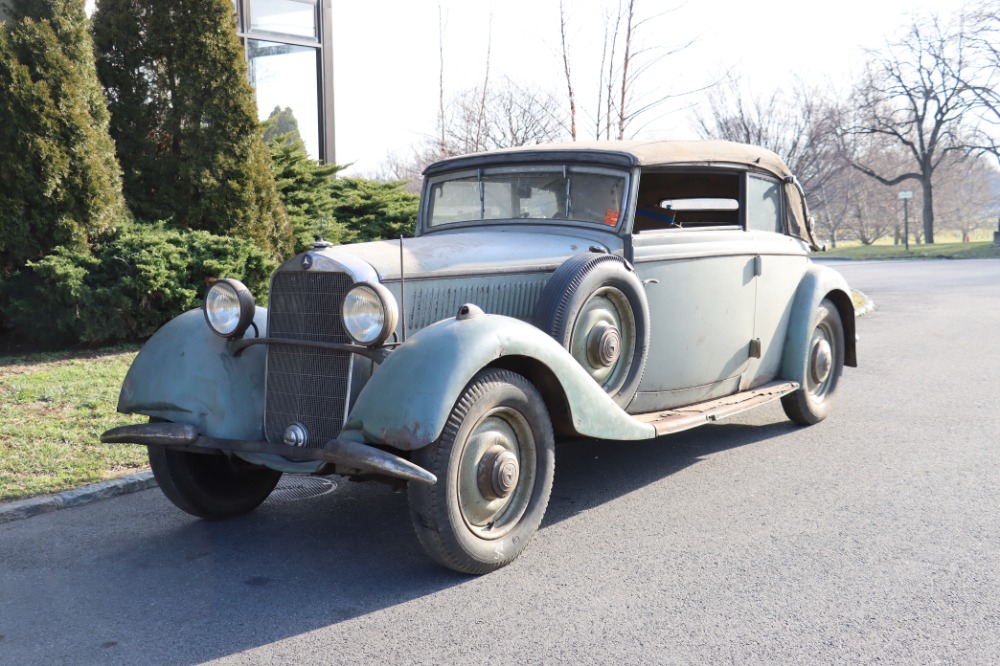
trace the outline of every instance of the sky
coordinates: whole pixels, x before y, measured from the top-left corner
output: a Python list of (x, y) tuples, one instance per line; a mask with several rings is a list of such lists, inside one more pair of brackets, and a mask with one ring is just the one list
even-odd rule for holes
[[(440, 48), (444, 50), (445, 97), (482, 83), (489, 41), (491, 82), (507, 76), (517, 82), (561, 92), (565, 90), (559, 41), (559, 0), (375, 0), (368, 2), (333, 0), (336, 162), (353, 164), (348, 173), (373, 174), (391, 153), (406, 155), (436, 129)], [(914, 12), (952, 13), (961, 6), (960, 0), (847, 0), (795, 3), (779, 0), (689, 0), (685, 2), (636, 0), (639, 17), (658, 16), (645, 25), (639, 36), (643, 45), (670, 50), (691, 41), (691, 46), (659, 60), (656, 68), (643, 76), (646, 86), (679, 94), (652, 117), (639, 138), (695, 138), (692, 107), (703, 100), (703, 93), (692, 93), (731, 72), (754, 94), (769, 95), (773, 90), (792, 87), (797, 80), (837, 95), (848, 95), (851, 82), (863, 67), (866, 48), (878, 48), (905, 28)], [(567, 35), (571, 69), (580, 105), (594, 107), (587, 89), (596, 80), (604, 32), (604, 12), (615, 0), (564, 0), (568, 22)], [(443, 42), (439, 35), (439, 7), (445, 24)]]

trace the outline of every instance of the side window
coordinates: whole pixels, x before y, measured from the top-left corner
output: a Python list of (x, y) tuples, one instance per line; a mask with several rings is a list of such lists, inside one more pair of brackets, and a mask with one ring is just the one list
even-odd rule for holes
[(776, 180), (754, 175), (750, 175), (748, 179), (747, 192), (747, 206), (746, 217), (748, 230), (784, 233), (783, 215), (780, 183)]
[(705, 169), (694, 171), (643, 171), (640, 178), (632, 233), (654, 232), (670, 229), (739, 229), (741, 222), (740, 200), (742, 185), (746, 176), (743, 172), (714, 169)]

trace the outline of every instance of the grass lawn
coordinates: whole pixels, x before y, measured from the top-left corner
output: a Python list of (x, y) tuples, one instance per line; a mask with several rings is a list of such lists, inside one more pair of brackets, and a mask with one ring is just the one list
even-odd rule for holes
[(148, 466), (145, 447), (129, 445), (104, 445), (99, 442), (99, 433), (114, 426), (145, 421), (145, 417), (118, 414), (115, 409), (122, 381), (138, 347), (120, 346), (95, 351), (30, 354), (18, 356), (0, 356), (0, 501), (8, 501), (77, 487), (134, 472)]
[(1000, 249), (991, 242), (974, 242), (972, 243), (939, 243), (931, 245), (922, 245), (910, 244), (908, 252), (903, 245), (877, 244), (868, 246), (858, 245), (829, 249), (824, 253), (816, 253), (817, 258), (832, 258), (862, 260), (917, 259), (942, 259), (1000, 258)]

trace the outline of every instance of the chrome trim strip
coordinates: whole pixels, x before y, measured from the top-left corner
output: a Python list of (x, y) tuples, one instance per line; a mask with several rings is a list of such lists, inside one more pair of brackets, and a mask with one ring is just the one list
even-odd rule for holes
[(237, 357), (241, 355), (244, 350), (254, 345), (282, 345), (308, 347), (355, 354), (369, 358), (380, 363), (386, 358), (390, 350), (385, 347), (372, 348), (355, 345), (281, 338), (253, 338), (234, 341), (231, 345), (233, 356)]

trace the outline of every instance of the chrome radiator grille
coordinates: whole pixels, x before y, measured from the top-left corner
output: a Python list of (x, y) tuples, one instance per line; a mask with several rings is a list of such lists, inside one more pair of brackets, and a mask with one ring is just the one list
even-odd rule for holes
[[(345, 418), (350, 388), (351, 354), (287, 345), (268, 345), (265, 414), (265, 435), (270, 443), (281, 443), (285, 429), (295, 421), (305, 426), (309, 433), (308, 447), (321, 447), (339, 434)], [(273, 275), (268, 310), (268, 337), (342, 343), (351, 343), (350, 338), (344, 330), (340, 315), (341, 302), (352, 281), (350, 275), (334, 272), (284, 272)]]

